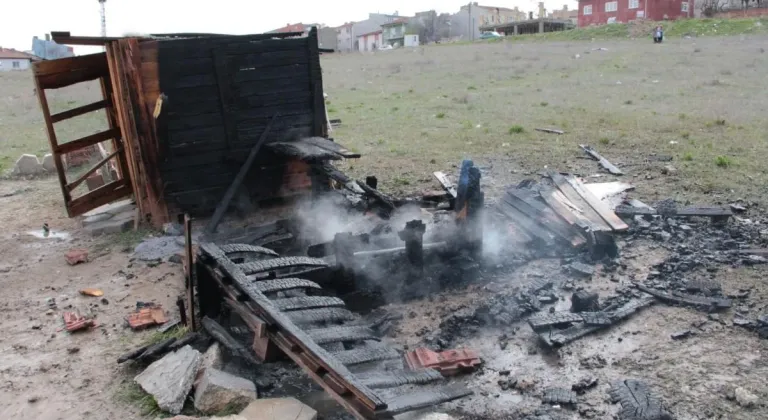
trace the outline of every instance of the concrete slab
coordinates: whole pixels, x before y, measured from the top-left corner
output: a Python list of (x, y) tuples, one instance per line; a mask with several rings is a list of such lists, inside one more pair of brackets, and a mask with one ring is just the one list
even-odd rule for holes
[(94, 209), (84, 214), (85, 218), (91, 216), (98, 214), (107, 213), (114, 215), (121, 213), (130, 211), (132, 213), (135, 209), (135, 202), (131, 199), (125, 199), (104, 205)]
[(105, 234), (112, 234), (124, 232), (129, 230), (133, 227), (135, 215), (133, 211), (117, 214), (104, 220), (97, 219), (99, 215), (88, 217), (89, 220), (100, 220), (98, 221), (90, 223), (83, 222), (84, 229), (93, 236), (97, 236)]
[(53, 173), (56, 172), (56, 168), (54, 159), (52, 154), (49, 153), (44, 155), (41, 164), (43, 169), (47, 172)]
[(317, 420), (317, 412), (313, 409), (294, 398), (275, 398), (271, 399), (263, 399), (252, 402), (239, 414), (247, 420), (281, 420), (285, 419), (302, 420)]
[(257, 393), (255, 384), (251, 381), (213, 368), (207, 368), (203, 375), (201, 380), (195, 391), (195, 400), (194, 404), (196, 409), (203, 413), (209, 414), (220, 412), (229, 407), (242, 407), (257, 398)]
[(176, 351), (168, 354), (161, 359), (153, 363), (144, 371), (135, 377), (135, 382), (139, 384), (143, 390), (153, 396), (159, 408), (172, 414), (179, 414), (190, 391), (201, 361), (201, 354), (188, 345)]
[(43, 172), (43, 167), (36, 156), (31, 154), (22, 154), (16, 162), (13, 172), (19, 175), (32, 175), (37, 174)]

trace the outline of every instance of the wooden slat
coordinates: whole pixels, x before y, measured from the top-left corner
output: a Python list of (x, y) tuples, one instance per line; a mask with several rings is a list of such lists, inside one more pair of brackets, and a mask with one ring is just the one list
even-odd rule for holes
[(50, 76), (70, 72), (75, 70), (90, 69), (99, 70), (106, 73), (108, 67), (106, 59), (106, 54), (102, 52), (94, 54), (76, 56), (72, 57), (40, 61), (33, 64), (33, 73), (37, 76)]
[(359, 153), (353, 152), (339, 144), (323, 137), (309, 137), (301, 140), (303, 141), (326, 150), (333, 152), (345, 158), (360, 158), (361, 156)]
[(66, 188), (71, 192), (72, 191), (83, 182), (93, 173), (117, 155), (122, 152), (122, 147), (110, 154), (104, 158), (74, 181), (68, 184)]
[(602, 167), (612, 174), (617, 175), (623, 175), (623, 172), (614, 165), (609, 161), (603, 157), (595, 150), (591, 147), (587, 145), (580, 145), (586, 154), (597, 160)]
[(581, 215), (590, 221), (595, 227), (599, 226), (601, 231), (611, 231), (612, 227), (604, 221), (602, 217), (589, 205), (566, 179), (565, 177), (558, 173), (551, 171), (546, 174), (553, 182), (558, 190), (575, 206), (582, 212)]
[(131, 188), (126, 180), (118, 180), (100, 187), (92, 191), (85, 195), (72, 200), (68, 208), (70, 217), (83, 214), (91, 209), (110, 203), (131, 193)]
[(319, 62), (318, 39), (317, 27), (313, 27), (308, 34), (308, 49), (311, 66), (319, 71), (310, 71), (310, 87), (313, 97), (312, 105), (314, 117), (313, 132), (314, 136), (326, 137), (328, 132), (326, 115), (325, 102), (323, 91), (322, 74), (319, 70), (320, 66)]
[[(71, 196), (69, 192), (66, 188), (67, 181), (61, 154), (56, 152), (58, 147), (58, 143), (49, 108), (45, 91), (40, 83), (39, 78), (34, 76), (37, 94), (40, 104), (44, 119), (46, 130), (53, 155), (55, 165), (60, 186), (64, 200), (65, 206), (71, 201)], [(71, 212), (68, 216), (72, 217)], [(69, 208), (67, 205), (68, 212), (69, 214)]]
[(624, 222), (609, 208), (607, 204), (596, 197), (590, 192), (577, 180), (571, 177), (566, 177), (567, 181), (586, 202), (599, 214), (602, 219), (616, 231), (621, 231), (629, 229), (628, 225)]
[(101, 109), (106, 108), (108, 104), (108, 100), (103, 100), (72, 109), (55, 114), (51, 116), (51, 121), (54, 123), (58, 122), (91, 112)]
[(224, 122), (226, 136), (225, 139), (227, 145), (231, 144), (237, 141), (237, 132), (236, 123), (232, 111), (233, 101), (233, 92), (228, 64), (225, 55), (220, 51), (216, 50), (214, 53), (215, 73), (218, 80), (218, 95), (220, 102), (219, 106)]
[[(348, 384), (352, 387), (348, 391), (354, 393), (372, 411), (386, 409), (386, 404), (377, 394), (359, 382), (353, 374), (342, 364), (333, 358), (330, 354), (311, 339), (307, 333), (300, 329), (283, 314), (274, 307), (269, 299), (253, 287), (243, 272), (234, 264), (229, 261), (218, 247), (211, 243), (203, 243), (200, 247), (207, 254), (214, 259), (219, 267), (233, 280), (236, 287), (241, 290), (253, 301), (258, 312), (257, 314), (269, 324), (277, 326), (284, 331), (285, 342), (277, 342), (283, 345), (292, 345), (300, 349), (304, 353), (309, 353), (316, 357), (330, 377), (338, 384)], [(319, 381), (324, 384), (324, 380)]]
[(103, 37), (81, 36), (71, 36), (70, 32), (58, 31), (51, 32), (51, 37), (56, 44), (69, 45), (98, 46), (103, 46), (112, 41), (116, 41), (122, 39), (119, 37)]
[(531, 219), (535, 220), (542, 226), (548, 229), (562, 238), (573, 246), (579, 246), (586, 243), (586, 239), (568, 225), (558, 218), (550, 208), (535, 199), (530, 191), (526, 191), (514, 188), (510, 188), (507, 192), (505, 200), (522, 212), (526, 213)]
[[(100, 83), (102, 94), (107, 103), (106, 114), (109, 128), (119, 128), (121, 132), (120, 138), (115, 138), (112, 142), (113, 150), (117, 150), (121, 148), (123, 143), (122, 136), (122, 130), (120, 126), (117, 108), (114, 103), (115, 101), (111, 79), (111, 74), (101, 78)], [(116, 168), (118, 177), (122, 179), (130, 179), (130, 172), (125, 151), (118, 154), (117, 160), (118, 164)]]
[(117, 128), (112, 128), (107, 130), (65, 143), (58, 145), (55, 151), (61, 154), (71, 153), (72, 152), (95, 144), (107, 140), (116, 138), (120, 136), (120, 130)]

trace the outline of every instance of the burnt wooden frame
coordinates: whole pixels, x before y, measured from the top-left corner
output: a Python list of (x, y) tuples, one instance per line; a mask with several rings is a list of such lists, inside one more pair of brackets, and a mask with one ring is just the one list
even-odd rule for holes
[[(97, 207), (130, 195), (133, 191), (125, 157), (120, 127), (115, 116), (114, 106), (110, 92), (111, 80), (106, 54), (100, 53), (33, 63), (33, 71), (37, 93), (44, 119), (47, 133), (66, 209), (69, 217), (75, 217)], [(55, 114), (51, 114), (45, 90), (61, 88), (75, 84), (99, 79), (103, 98), (99, 101)], [(59, 143), (54, 127), (55, 123), (86, 114), (101, 109), (105, 109), (109, 126), (107, 130), (65, 143)], [(113, 152), (72, 182), (68, 184), (62, 156), (77, 150), (92, 146), (107, 140), (112, 140)], [(72, 199), (72, 192), (92, 174), (113, 159), (119, 162), (118, 179), (104, 185), (77, 198)]]
[(273, 305), (266, 296), (251, 285), (252, 283), (238, 266), (230, 261), (219, 247), (212, 243), (204, 243), (199, 246), (202, 252), (195, 263), (200, 265), (197, 270), (205, 270), (232, 300), (244, 302), (267, 326), (262, 332), (289, 357), (300, 366), (340, 404), (358, 419), (391, 418), (386, 412), (387, 405), (375, 392), (363, 384), (341, 363), (328, 352), (313, 341), (307, 333), (299, 328)]

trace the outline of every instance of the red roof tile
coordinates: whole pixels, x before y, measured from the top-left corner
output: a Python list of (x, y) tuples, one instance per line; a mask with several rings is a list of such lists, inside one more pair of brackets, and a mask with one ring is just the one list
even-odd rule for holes
[(19, 51), (12, 49), (0, 48), (0, 59), (28, 59), (32, 60), (34, 57), (29, 54)]

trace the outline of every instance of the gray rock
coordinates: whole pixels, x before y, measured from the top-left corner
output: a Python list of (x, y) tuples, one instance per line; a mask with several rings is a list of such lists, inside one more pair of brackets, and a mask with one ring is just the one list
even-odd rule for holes
[(188, 345), (172, 353), (169, 353), (161, 359), (153, 363), (133, 380), (145, 391), (153, 396), (159, 408), (172, 414), (180, 414), (187, 396), (192, 387), (194, 379), (201, 363), (201, 354)]
[(180, 236), (184, 234), (184, 230), (182, 226), (180, 224), (176, 223), (165, 223), (163, 226), (163, 232), (168, 236)]
[(122, 213), (130, 212), (132, 215), (136, 207), (134, 203), (131, 199), (125, 199), (104, 205), (92, 210), (85, 213), (84, 216), (89, 217), (98, 214), (107, 213), (115, 215)]
[[(86, 224), (84, 219), (84, 229), (93, 236), (97, 236), (105, 234), (112, 234), (124, 232), (129, 230), (133, 227), (135, 214), (132, 212), (126, 212), (117, 214), (106, 219)], [(86, 219), (98, 217), (98, 215), (86, 217)]]
[(758, 397), (745, 389), (741, 387), (735, 388), (735, 397), (736, 401), (740, 406), (748, 408), (748, 407), (752, 407), (758, 403)]
[(256, 387), (252, 381), (212, 368), (208, 368), (203, 374), (202, 378), (195, 392), (195, 408), (202, 412), (209, 414), (222, 411), (226, 408), (236, 406), (244, 406), (257, 398)]
[(294, 398), (274, 398), (270, 399), (263, 399), (252, 402), (239, 414), (247, 420), (281, 420), (285, 419), (302, 420), (317, 420), (317, 412), (313, 409)]
[(43, 169), (47, 172), (52, 172), (50, 173), (56, 172), (56, 168), (54, 159), (52, 154), (49, 153), (44, 155), (41, 164)]
[(207, 350), (203, 355), (201, 363), (200, 370), (215, 369), (219, 370), (223, 367), (223, 362), (221, 348), (218, 342), (214, 342)]
[(165, 237), (157, 237), (147, 238), (135, 247), (134, 256), (140, 260), (145, 261), (149, 261), (164, 260), (169, 258), (174, 255), (183, 251), (183, 246), (178, 244), (175, 237), (163, 236)]
[(20, 175), (32, 175), (37, 174), (43, 172), (43, 167), (36, 156), (31, 154), (22, 154), (16, 162), (14, 169), (14, 173)]

